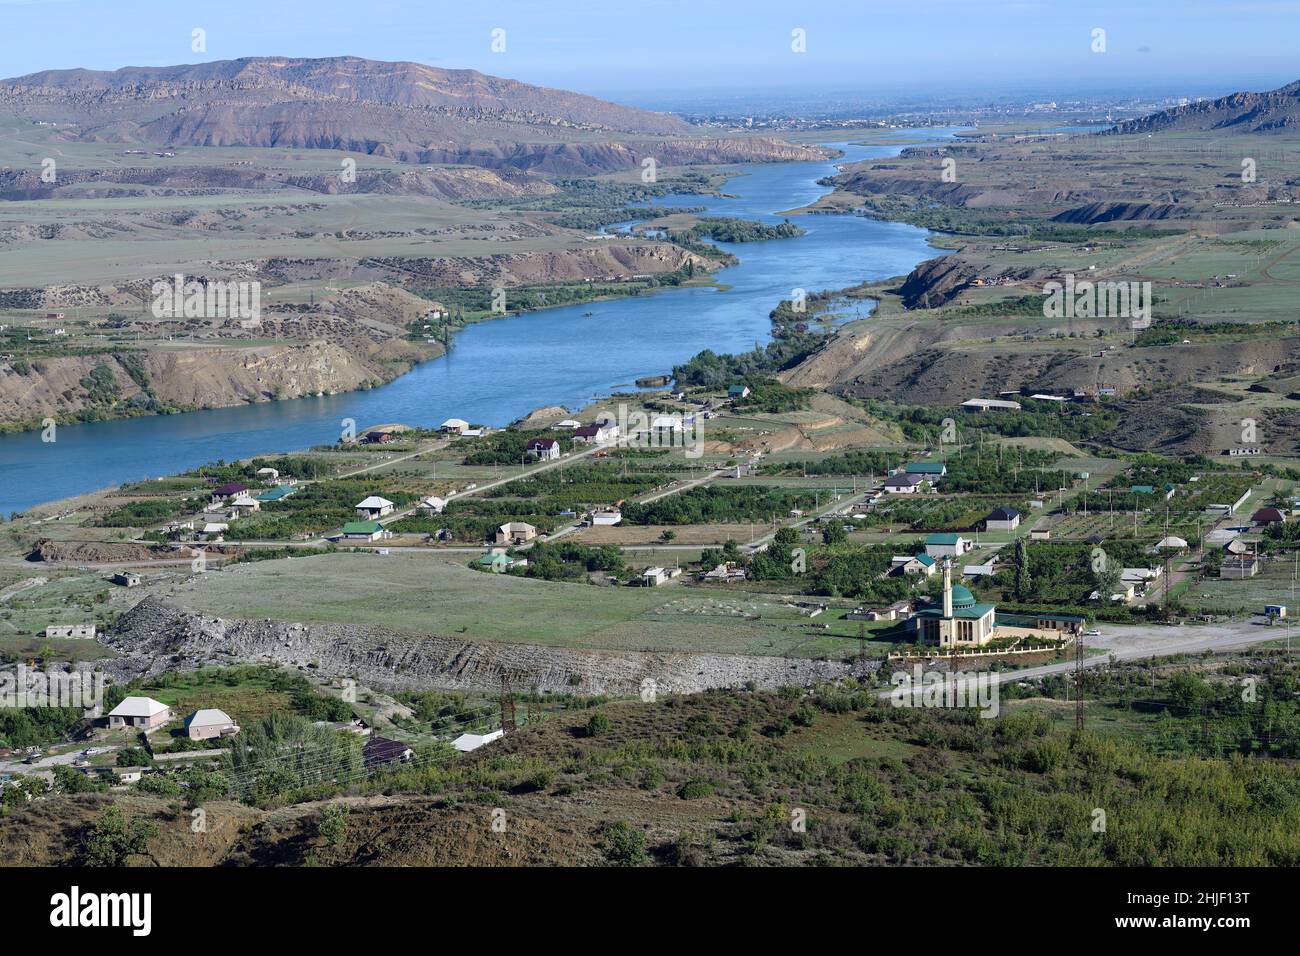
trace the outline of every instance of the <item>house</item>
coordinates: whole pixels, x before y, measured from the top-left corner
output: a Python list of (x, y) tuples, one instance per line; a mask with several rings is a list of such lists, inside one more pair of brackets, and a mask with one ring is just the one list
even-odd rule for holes
[(911, 556), (892, 556), (890, 573), (903, 575), (912, 574), (921, 574), (927, 577), (931, 576), (937, 569), (937, 563), (935, 558), (925, 553)]
[(1050, 540), (1051, 534), (1049, 529), (1031, 529), (1029, 537), (1031, 541), (1041, 541)]
[(209, 539), (224, 537), (222, 536), (229, 531), (229, 525), (224, 522), (209, 522), (204, 525), (200, 533)]
[(976, 398), (963, 401), (960, 406), (964, 410), (973, 412), (986, 411), (1019, 411), (1022, 407), (1020, 403), (1013, 401)]
[(417, 506), (418, 510), (431, 514), (441, 514), (444, 510), (447, 504), (446, 499), (436, 496), (428, 496), (420, 500)]
[(360, 540), (375, 541), (387, 534), (383, 526), (377, 521), (356, 521), (345, 523), (342, 528), (342, 538), (349, 540)]
[(573, 436), (576, 443), (591, 444), (604, 444), (617, 440), (619, 433), (619, 428), (617, 424), (611, 423), (599, 423), (594, 425), (582, 426), (574, 430)]
[(581, 422), (570, 419), (568, 420), (563, 420), (554, 424), (552, 427), (559, 429), (561, 428), (566, 429), (573, 430), (581, 427)]
[(96, 636), (97, 629), (94, 623), (88, 624), (58, 625), (47, 626), (45, 633), (46, 639), (88, 639), (93, 640)]
[(1240, 537), (1234, 537), (1225, 544), (1223, 550), (1230, 554), (1237, 555), (1241, 555), (1254, 552), (1252, 544), (1244, 540)]
[(504, 549), (497, 548), (486, 553), (476, 560), (476, 564), (482, 568), (490, 568), (493, 572), (503, 573), (514, 567), (525, 567), (528, 563), (527, 559), (520, 557), (512, 557), (506, 553)]
[(231, 499), (230, 506), (241, 511), (254, 512), (260, 511), (260, 502), (256, 499), (247, 494), (242, 494)]
[(591, 526), (614, 526), (619, 524), (622, 520), (621, 510), (614, 509), (595, 511), (591, 513)]
[[(1132, 582), (1120, 582), (1112, 592), (1109, 599), (1113, 603), (1126, 603), (1133, 600), (1136, 595), (1136, 588)], [(1089, 596), (1089, 600), (1094, 602), (1101, 601), (1100, 590), (1093, 590)]]
[(530, 524), (523, 522), (510, 522), (500, 526), (497, 530), (495, 536), (495, 543), (520, 545), (532, 540), (537, 536), (537, 529)]
[(213, 490), (212, 494), (214, 498), (231, 498), (245, 493), (250, 490), (248, 486), (238, 482), (231, 482), (217, 487)]
[(1252, 516), (1252, 522), (1257, 526), (1266, 526), (1285, 522), (1285, 517), (1281, 511), (1275, 507), (1265, 507), (1256, 511)]
[(904, 473), (910, 475), (919, 475), (934, 481), (947, 474), (946, 463), (938, 461), (933, 462), (908, 462), (904, 468)]
[(465, 733), (456, 738), (452, 743), (453, 748), (461, 752), (470, 752), (479, 748), (504, 736), (504, 729), (499, 729), (485, 734), (477, 734)]
[(453, 418), (445, 421), (439, 426), (439, 431), (449, 434), (462, 435), (464, 431), (470, 427), (470, 423), (464, 420)]
[(127, 587), (133, 587), (137, 586), (142, 582), (139, 574), (132, 572), (122, 571), (114, 574), (111, 580), (116, 584)]
[(733, 400), (746, 398), (750, 396), (751, 392), (748, 386), (741, 384), (734, 384), (729, 386), (727, 394), (729, 398)]
[(269, 467), (264, 467), (256, 470), (256, 475), (259, 479), (273, 483), (277, 481), (279, 477), (279, 470)]
[(238, 733), (240, 729), (228, 715), (219, 709), (199, 709), (185, 719), (185, 731), (190, 740), (205, 740)]
[(384, 764), (409, 762), (414, 756), (414, 752), (410, 746), (402, 742), (378, 736), (371, 736), (362, 749), (363, 765), (368, 769)]
[(1225, 559), (1219, 569), (1221, 578), (1232, 579), (1244, 579), (1253, 577), (1261, 571), (1261, 563), (1257, 556), (1251, 555), (1244, 555)]
[(297, 489), (288, 485), (281, 485), (257, 496), (257, 501), (261, 503), (278, 502), (296, 493)]
[(675, 567), (671, 568), (657, 567), (658, 566), (646, 569), (641, 576), (643, 586), (654, 587), (659, 585), (680, 575), (680, 569)]
[(733, 562), (726, 562), (718, 565), (711, 571), (701, 574), (701, 580), (719, 583), (729, 583), (746, 580), (746, 570)]
[(373, 520), (392, 513), (395, 507), (394, 503), (382, 497), (373, 495), (366, 498), (354, 507), (359, 517)]
[(1180, 551), (1188, 548), (1188, 542), (1180, 537), (1171, 535), (1161, 539), (1155, 546), (1157, 550), (1176, 550)]
[(133, 727), (147, 731), (157, 728), (171, 719), (172, 713), (169, 707), (154, 699), (140, 696), (127, 696), (107, 716), (109, 728)]
[(1137, 484), (1129, 486), (1129, 493), (1136, 495), (1154, 495), (1155, 491), (1154, 487), (1152, 485), (1142, 484)]
[(1013, 531), (1017, 529), (1020, 523), (1021, 517), (1020, 513), (1012, 508), (1000, 507), (993, 510), (985, 519), (985, 529), (990, 532), (997, 531)]
[(954, 533), (932, 533), (926, 537), (925, 546), (926, 553), (933, 558), (950, 557), (959, 557), (971, 550), (972, 543), (958, 534)]
[(991, 559), (984, 564), (977, 564), (965, 565), (963, 568), (963, 576), (977, 578), (991, 577), (996, 573), (995, 560)]
[(885, 492), (891, 494), (904, 494), (915, 493), (920, 490), (922, 486), (928, 483), (926, 476), (911, 474), (900, 474), (891, 476), (885, 480), (883, 487)]
[(526, 451), (528, 455), (538, 461), (547, 460), (554, 460), (561, 457), (561, 452), (558, 440), (545, 438), (535, 438), (528, 441), (526, 445)]

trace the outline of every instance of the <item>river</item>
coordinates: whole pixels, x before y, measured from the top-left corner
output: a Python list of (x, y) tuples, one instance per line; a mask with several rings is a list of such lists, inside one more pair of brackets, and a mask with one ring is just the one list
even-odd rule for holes
[[(725, 287), (672, 288), (632, 298), (580, 304), (472, 324), (457, 334), (449, 354), (422, 364), (390, 384), (368, 391), (170, 415), (58, 427), (56, 442), (43, 442), (39, 432), (0, 436), (0, 514), (126, 482), (179, 472), (217, 459), (234, 460), (259, 454), (294, 450), (337, 440), (343, 419), (354, 419), (359, 428), (390, 421), (429, 427), (452, 417), (500, 427), (542, 405), (581, 407), (616, 390), (632, 390), (636, 377), (663, 373), (705, 349), (734, 354), (770, 340), (769, 311), (797, 287), (813, 293), (905, 273), (934, 253), (924, 229), (849, 215), (809, 215), (796, 218), (806, 235), (790, 239), (718, 246), (736, 254), (741, 262), (716, 274)], [(816, 181), (835, 172), (834, 164), (895, 155), (902, 147), (829, 143), (846, 154), (835, 162), (743, 165), (725, 187), (730, 197), (665, 196), (649, 206), (706, 206), (708, 213), (778, 223), (781, 211), (805, 206), (830, 191)], [(899, 143), (951, 137), (953, 129), (908, 130)]]

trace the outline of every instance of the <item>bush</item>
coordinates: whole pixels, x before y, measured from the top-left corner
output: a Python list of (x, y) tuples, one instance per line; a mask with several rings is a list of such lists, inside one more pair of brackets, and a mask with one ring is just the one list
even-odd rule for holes
[(596, 737), (608, 731), (610, 727), (610, 721), (604, 714), (596, 713), (591, 716), (587, 722), (586, 727), (586, 735), (589, 737)]
[(697, 779), (685, 781), (678, 790), (678, 796), (686, 800), (703, 798), (712, 794), (714, 790), (713, 784), (707, 780)]
[(647, 859), (645, 835), (625, 822), (619, 821), (605, 828), (603, 851), (606, 861), (612, 865), (629, 867), (643, 865)]

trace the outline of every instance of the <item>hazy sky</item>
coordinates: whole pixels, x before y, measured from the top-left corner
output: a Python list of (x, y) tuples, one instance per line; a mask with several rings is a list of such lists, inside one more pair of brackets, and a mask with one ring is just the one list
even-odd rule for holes
[[(983, 94), (1014, 88), (1066, 94), (1085, 89), (1177, 89), (1198, 94), (1273, 87), (1300, 78), (1300, 0), (988, 0), (809, 0), (805, 2), (689, 0), (425, 0), (0, 0), (0, 75), (11, 76), (51, 68), (158, 65), (259, 55), (321, 56), (343, 54), (460, 67), (607, 96), (662, 91), (670, 96), (705, 90), (890, 91), (909, 88)], [(191, 30), (206, 30), (206, 53), (192, 51)], [(792, 52), (792, 32), (806, 30), (806, 53)], [(1094, 28), (1105, 29), (1106, 53), (1092, 52)], [(505, 30), (505, 52), (492, 52), (492, 30)]]

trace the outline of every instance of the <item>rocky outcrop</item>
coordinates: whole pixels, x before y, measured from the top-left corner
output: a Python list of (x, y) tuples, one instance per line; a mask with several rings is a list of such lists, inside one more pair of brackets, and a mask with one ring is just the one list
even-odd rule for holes
[(117, 680), (209, 665), (266, 664), (303, 668), (324, 676), (351, 677), (378, 688), (432, 688), (499, 691), (504, 677), (516, 688), (561, 693), (631, 695), (640, 693), (645, 679), (653, 680), (659, 693), (690, 693), (718, 687), (808, 685), (864, 675), (879, 665), (879, 660), (854, 663), (737, 655), (595, 651), (510, 643), (472, 642), (446, 636), (405, 634), (354, 625), (231, 620), (203, 616), (148, 597), (118, 619), (105, 641), (123, 656), (102, 663)]

